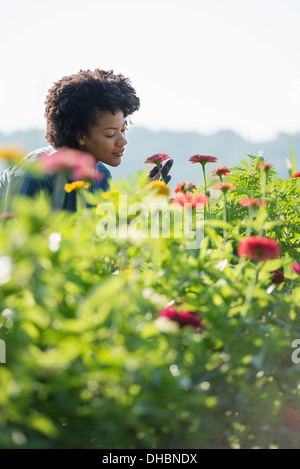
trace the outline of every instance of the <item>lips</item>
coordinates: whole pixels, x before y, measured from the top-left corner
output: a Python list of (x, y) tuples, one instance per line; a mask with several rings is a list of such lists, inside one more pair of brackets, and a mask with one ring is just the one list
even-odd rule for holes
[(113, 154), (116, 156), (122, 156), (124, 152), (124, 150), (120, 150), (119, 152), (114, 152)]

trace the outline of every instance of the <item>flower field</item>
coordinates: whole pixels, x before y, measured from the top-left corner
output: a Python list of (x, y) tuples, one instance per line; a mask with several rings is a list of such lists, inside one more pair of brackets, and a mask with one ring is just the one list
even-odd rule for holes
[[(145, 171), (136, 172), (129, 180), (113, 181), (109, 192), (90, 193), (84, 176), (84, 182), (67, 188), (78, 192), (78, 209), (76, 213), (53, 210), (50, 199), (42, 193), (33, 198), (14, 197), (12, 212), (0, 214), (0, 297), (1, 303), (0, 338), (5, 347), (5, 363), (0, 363), (0, 448), (85, 448), (98, 449), (137, 448), (193, 449), (300, 448), (300, 440), (300, 174), (295, 170), (285, 179), (280, 179), (271, 164), (252, 156), (229, 170), (220, 159), (206, 155), (195, 155), (186, 163), (195, 165), (195, 181), (179, 182), (173, 195), (161, 181), (148, 182)], [(170, 228), (167, 235), (153, 236), (153, 226)], [(188, 230), (183, 229), (183, 219), (189, 212), (191, 224)], [(160, 165), (159, 157), (155, 155), (147, 163)], [(195, 235), (197, 243), (190, 242)]]

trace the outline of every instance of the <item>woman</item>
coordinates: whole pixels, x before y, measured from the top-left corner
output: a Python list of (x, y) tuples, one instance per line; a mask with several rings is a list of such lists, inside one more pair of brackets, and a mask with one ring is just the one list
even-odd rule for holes
[[(64, 77), (54, 84), (47, 97), (45, 114), (47, 127), (46, 138), (50, 145), (28, 155), (29, 161), (43, 154), (53, 155), (59, 148), (67, 148), (74, 149), (91, 154), (96, 160), (96, 170), (102, 173), (102, 178), (94, 181), (89, 190), (94, 191), (98, 189), (107, 190), (109, 186), (110, 172), (105, 165), (116, 167), (121, 163), (127, 142), (125, 134), (127, 125), (127, 117), (139, 109), (140, 101), (129, 80), (120, 74), (116, 75), (111, 71), (96, 70), (92, 71), (88, 70)], [(6, 175), (2, 179), (6, 181), (5, 205), (3, 209), (7, 210), (11, 195), (17, 192), (26, 195), (32, 196), (42, 189), (51, 195), (58, 183), (53, 175), (38, 180), (24, 174), (18, 167), (6, 171)], [(60, 208), (72, 211), (76, 211), (76, 191), (69, 192), (61, 191), (62, 196), (59, 202)], [(169, 160), (163, 167), (163, 176), (166, 183), (170, 180), (168, 173), (173, 162)], [(150, 178), (158, 178), (158, 172), (156, 166), (153, 171), (149, 173)], [(68, 180), (72, 181), (70, 175)]]

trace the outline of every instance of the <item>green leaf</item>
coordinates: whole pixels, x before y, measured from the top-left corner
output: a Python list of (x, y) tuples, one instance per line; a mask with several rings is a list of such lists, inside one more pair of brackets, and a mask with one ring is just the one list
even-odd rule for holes
[(291, 161), (291, 175), (295, 174), (296, 172), (295, 162), (294, 155), (292, 140), (290, 140), (290, 145)]
[(254, 166), (254, 168), (253, 168), (255, 172), (259, 159), (259, 156), (257, 155), (255, 159)]
[(58, 431), (55, 426), (51, 419), (48, 417), (39, 413), (35, 413), (35, 414), (28, 418), (28, 425), (35, 430), (36, 430), (48, 437), (51, 438), (57, 437), (58, 433)]

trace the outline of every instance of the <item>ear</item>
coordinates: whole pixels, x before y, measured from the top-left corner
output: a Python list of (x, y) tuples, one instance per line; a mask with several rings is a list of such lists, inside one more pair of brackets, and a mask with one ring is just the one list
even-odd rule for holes
[(76, 136), (76, 140), (77, 142), (80, 146), (84, 146), (86, 142), (86, 138), (87, 138), (85, 134), (79, 134)]

